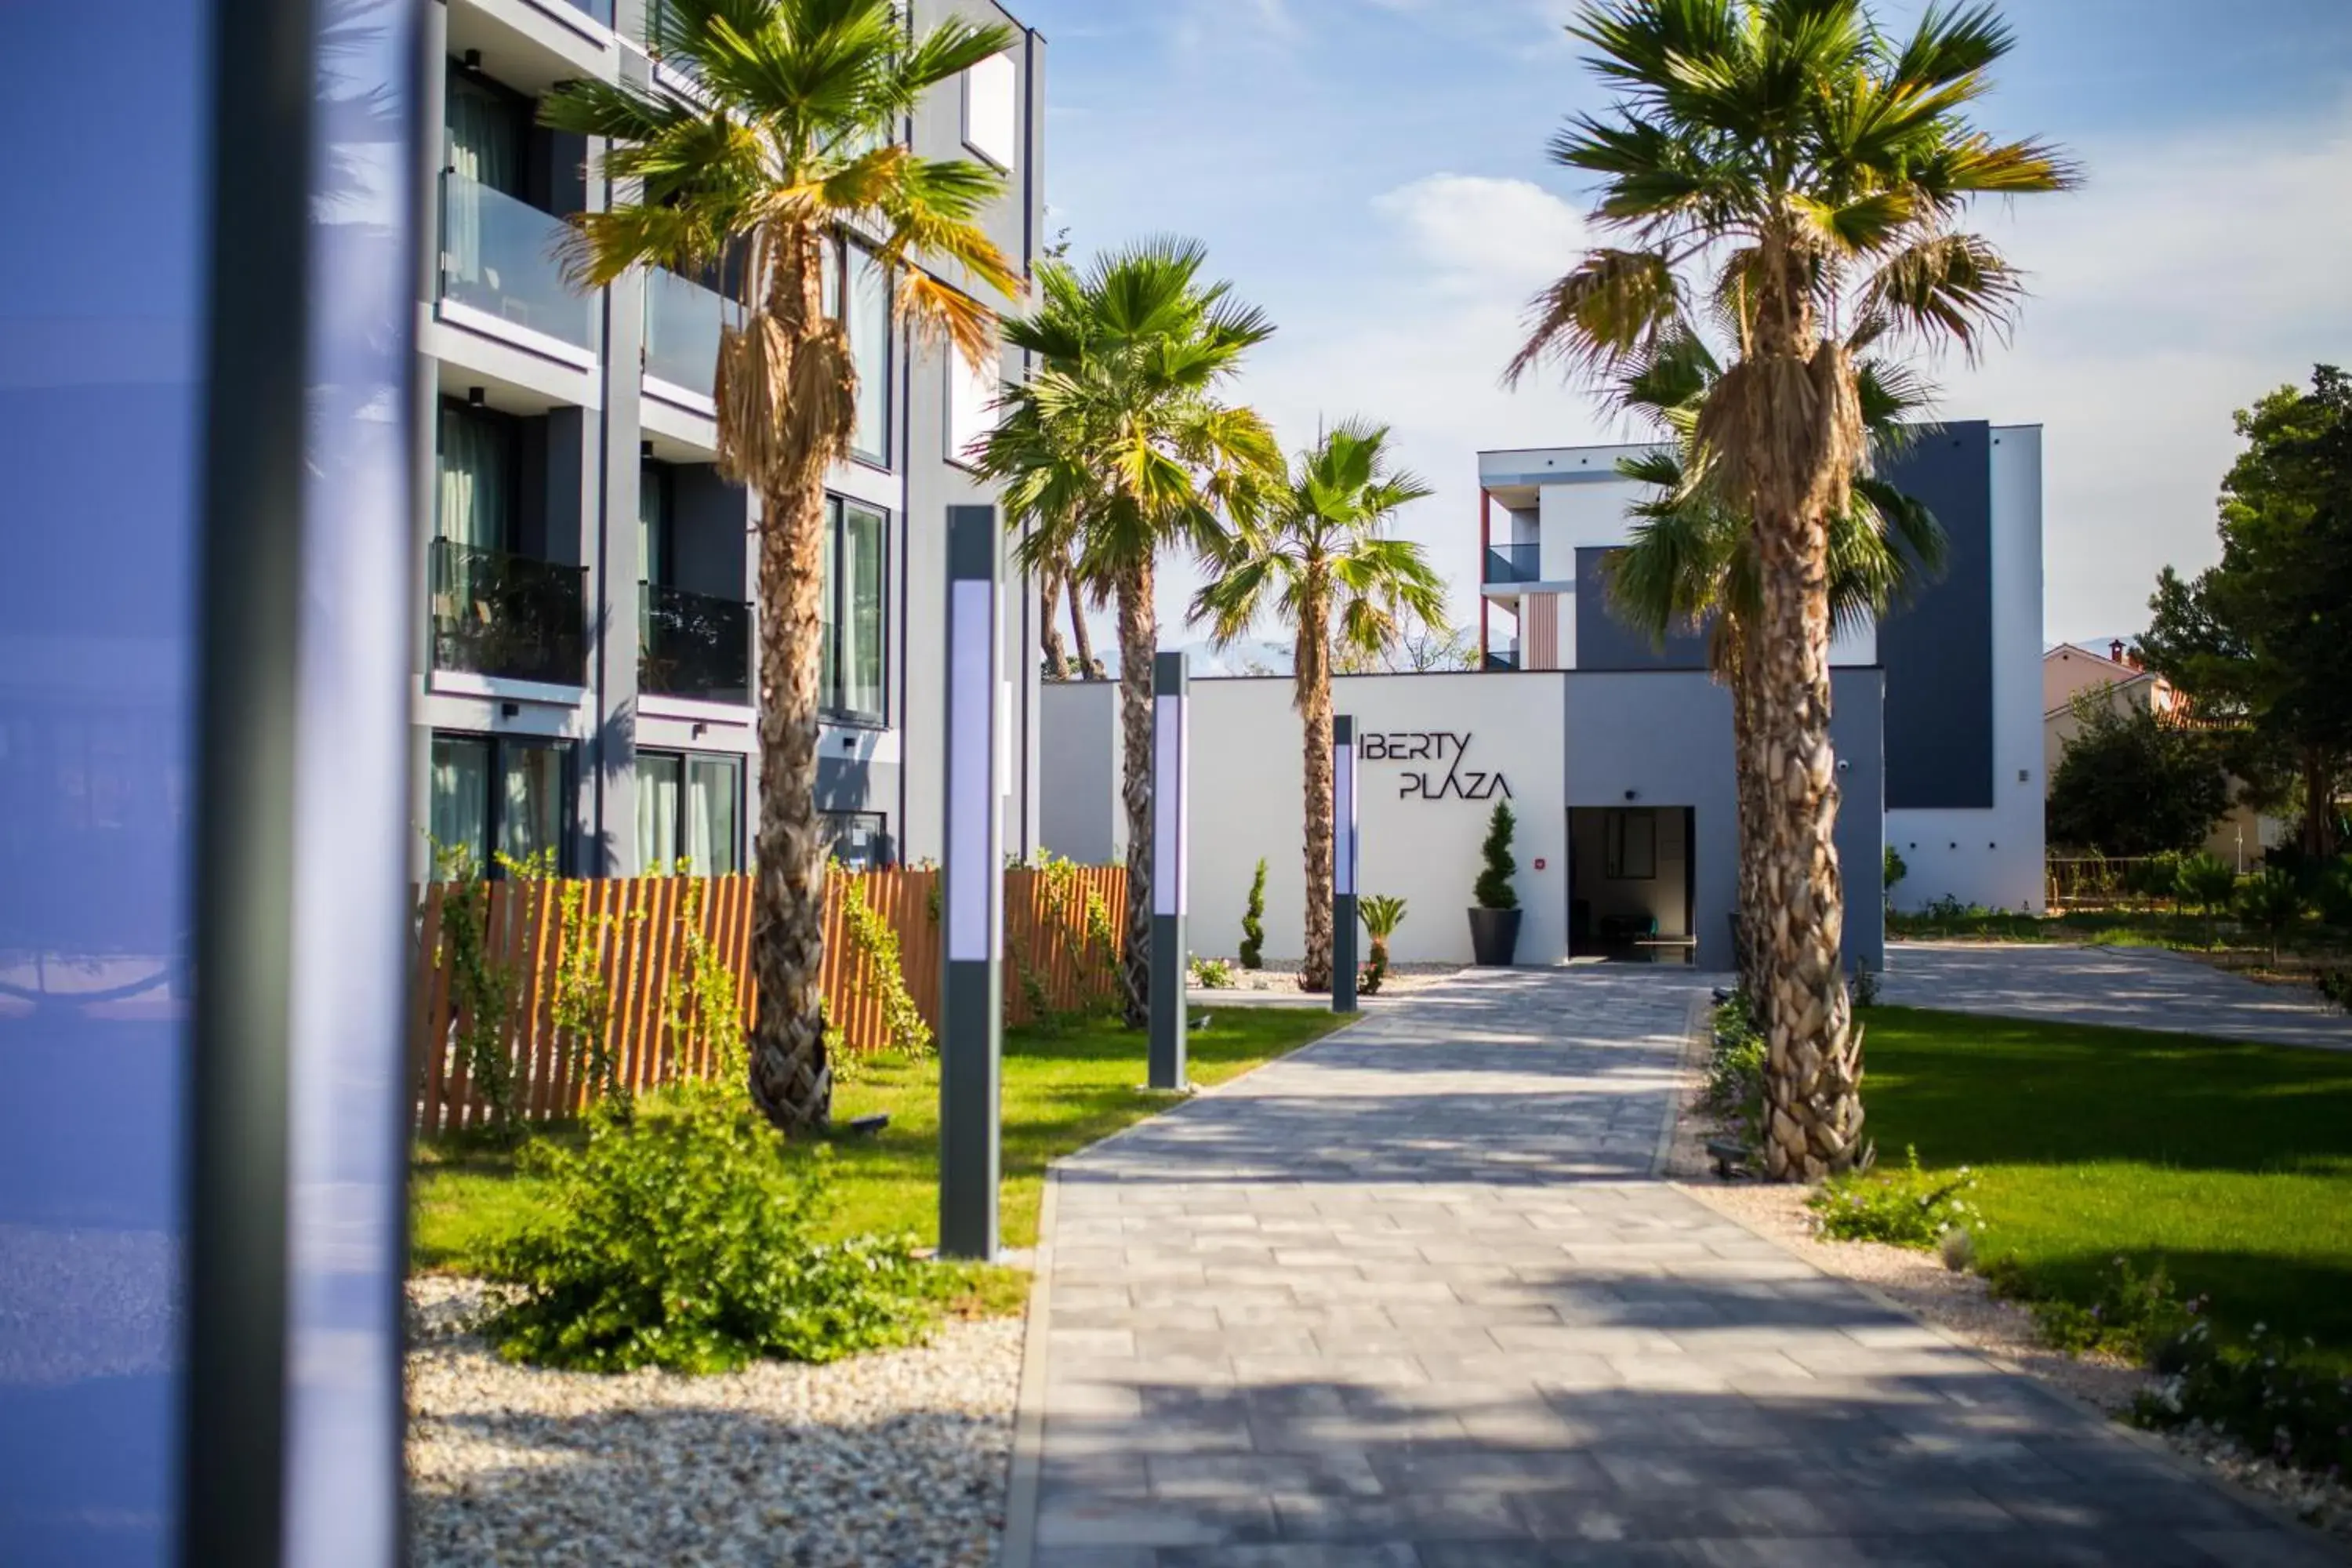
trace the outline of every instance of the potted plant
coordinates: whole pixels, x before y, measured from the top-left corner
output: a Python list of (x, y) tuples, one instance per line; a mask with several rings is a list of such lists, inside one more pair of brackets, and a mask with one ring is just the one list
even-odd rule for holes
[(1510, 966), (1513, 962), (1522, 915), (1511, 879), (1517, 868), (1510, 848), (1516, 821), (1507, 805), (1496, 804), (1482, 849), (1485, 866), (1474, 888), (1475, 906), (1468, 912), (1475, 965), (1484, 966)]
[(1358, 912), (1370, 938), (1370, 956), (1359, 980), (1359, 994), (1364, 995), (1377, 994), (1387, 975), (1390, 963), (1388, 941), (1405, 915), (1406, 903), (1402, 897), (1381, 895), (1364, 898)]

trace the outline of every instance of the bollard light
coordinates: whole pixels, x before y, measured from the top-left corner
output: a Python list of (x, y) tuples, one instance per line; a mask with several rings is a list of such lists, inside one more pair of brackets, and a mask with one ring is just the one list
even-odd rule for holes
[(949, 508), (944, 848), (942, 905), (945, 931), (940, 1050), (940, 1251), (943, 1257), (993, 1260), (999, 1242), (1002, 902), (1002, 766), (999, 741), (1002, 648), (1001, 551), (996, 514), (991, 506)]
[(1358, 841), (1355, 721), (1351, 716), (1335, 716), (1332, 725), (1333, 795), (1332, 923), (1333, 973), (1332, 981), (1333, 1012), (1343, 1014), (1357, 1012), (1357, 856)]
[(1189, 897), (1189, 671), (1187, 657), (1180, 651), (1158, 653), (1154, 664), (1154, 826), (1152, 850), (1152, 926), (1148, 1084), (1152, 1089), (1176, 1091), (1187, 1089), (1186, 1054), (1188, 958), (1186, 931)]

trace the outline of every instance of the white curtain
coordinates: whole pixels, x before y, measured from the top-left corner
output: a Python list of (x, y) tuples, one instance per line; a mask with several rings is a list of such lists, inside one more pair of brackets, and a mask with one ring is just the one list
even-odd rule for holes
[(675, 756), (640, 753), (636, 760), (636, 821), (638, 864), (642, 875), (664, 877), (672, 873), (679, 850), (679, 826), (681, 759)]
[(704, 876), (733, 875), (740, 868), (738, 848), (741, 765), (732, 758), (698, 757), (689, 760), (685, 850), (694, 874)]
[(885, 520), (878, 514), (853, 506), (845, 507), (841, 534), (841, 559), (843, 624), (841, 639), (842, 707), (851, 714), (877, 719), (883, 717), (883, 636)]
[(438, 535), (470, 549), (501, 551), (509, 547), (511, 525), (509, 501), (512, 491), (510, 431), (504, 424), (461, 408), (444, 407), (439, 423), (439, 488), (437, 522)]
[(504, 750), (499, 847), (503, 854), (517, 860), (526, 860), (545, 850), (560, 847), (562, 837), (562, 753), (553, 747), (508, 745)]
[[(485, 266), (485, 208), (495, 205), (495, 195), (486, 197), (484, 193), (512, 193), (518, 189), (521, 172), (521, 129), (515, 105), (465, 76), (452, 75), (447, 94), (446, 136), (447, 178), (444, 205), (443, 265), (449, 275), (461, 281), (499, 286), (494, 265)], [(488, 246), (494, 264), (496, 245)]]
[(429, 828), (437, 859), (442, 851), (463, 849), (471, 855), (478, 869), (488, 869), (488, 858), (489, 743), (485, 740), (461, 737), (434, 736), (431, 746)]
[(857, 374), (857, 387), (854, 448), (860, 454), (887, 463), (888, 458), (892, 312), (891, 280), (863, 248), (852, 246), (847, 252), (851, 300), (847, 329)]

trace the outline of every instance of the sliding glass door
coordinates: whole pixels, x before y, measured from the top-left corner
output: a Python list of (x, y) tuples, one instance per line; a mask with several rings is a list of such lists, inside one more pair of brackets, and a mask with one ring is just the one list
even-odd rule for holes
[(743, 763), (737, 757), (640, 752), (636, 763), (638, 861), (643, 875), (685, 874), (700, 877), (734, 875), (743, 869), (742, 832)]

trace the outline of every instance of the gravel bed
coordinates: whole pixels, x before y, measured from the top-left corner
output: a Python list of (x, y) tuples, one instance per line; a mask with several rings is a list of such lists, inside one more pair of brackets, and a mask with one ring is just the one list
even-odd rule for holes
[[(1805, 1187), (1716, 1180), (1703, 1145), (1714, 1131), (1697, 1100), (1704, 1085), (1706, 1018), (1701, 1013), (1684, 1058), (1685, 1080), (1666, 1168), (1677, 1186), (1703, 1204), (1768, 1237), (1826, 1273), (1869, 1285), (1916, 1316), (1968, 1343), (2120, 1418), (2138, 1395), (2158, 1385), (2153, 1373), (2114, 1356), (2072, 1356), (2042, 1344), (2027, 1308), (1993, 1296), (1983, 1276), (1946, 1268), (1938, 1256), (1871, 1242), (1829, 1240), (1819, 1235)], [(2352, 1543), (2352, 1485), (2288, 1468), (2252, 1454), (2232, 1438), (2196, 1425), (2156, 1434), (2176, 1451), (2236, 1484), (2281, 1504), (2299, 1519)]]
[(418, 1565), (794, 1564), (816, 1568), (977, 1568), (991, 1562), (1000, 1531), (1024, 1331), (1021, 1319), (950, 1323), (928, 1348), (864, 1356), (822, 1367), (765, 1363), (737, 1374), (696, 1378), (650, 1372), (608, 1377), (534, 1370), (503, 1363), (470, 1329), (488, 1297), (481, 1282), (429, 1277), (411, 1281), (409, 1381), (412, 1561)]
[[(1219, 989), (1223, 992), (1267, 992), (1300, 994), (1297, 981), (1304, 963), (1299, 960), (1269, 961), (1260, 970), (1245, 970), (1228, 957), (1233, 977), (1229, 985)], [(1464, 966), (1454, 963), (1391, 963), (1380, 994), (1390, 995), (1428, 988), (1462, 973)]]

